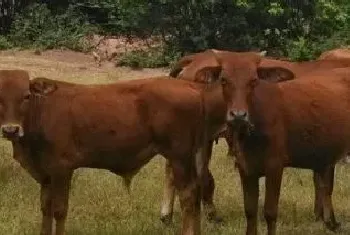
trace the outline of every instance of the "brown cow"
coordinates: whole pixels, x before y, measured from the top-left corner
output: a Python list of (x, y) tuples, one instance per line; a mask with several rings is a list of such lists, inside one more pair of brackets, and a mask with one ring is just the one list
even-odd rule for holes
[[(268, 228), (268, 234), (272, 235), (276, 234), (276, 224), (281, 181), (284, 167), (289, 167), (313, 169), (317, 200), (315, 211), (316, 215), (321, 216), (327, 228), (333, 231), (337, 229), (340, 224), (336, 222), (332, 202), (332, 198), (335, 164), (350, 148), (350, 70), (346, 68), (307, 75), (307, 79), (296, 79), (277, 84), (268, 81), (272, 79), (269, 74), (258, 66), (261, 60), (257, 55), (255, 60), (249, 59), (245, 64), (236, 62), (238, 57), (242, 62), (242, 55), (238, 53), (221, 52), (213, 51), (217, 58), (219, 66), (205, 68), (198, 72), (203, 74), (219, 72), (218, 80), (222, 84), (224, 96), (227, 106), (227, 123), (241, 126), (237, 130), (240, 149), (237, 159), (243, 190), (245, 210), (247, 221), (246, 235), (257, 235), (257, 215), (259, 191), (259, 177), (266, 176), (266, 190), (264, 212)], [(294, 77), (293, 71), (280, 68), (274, 68), (276, 73), (283, 74), (286, 79)]]
[[(217, 62), (210, 49), (206, 51), (186, 56), (185, 56), (178, 61), (170, 72), (170, 76), (182, 79), (204, 83), (210, 82), (211, 76), (198, 77), (196, 74), (199, 70), (205, 67), (217, 66)], [(350, 67), (350, 60), (346, 60), (340, 61), (336, 60), (320, 61), (292, 62), (284, 60), (277, 60), (272, 58), (264, 57), (258, 66), (262, 68), (281, 67), (291, 70), (297, 78), (307, 78), (307, 76), (301, 76), (318, 71), (322, 71), (335, 68)], [(166, 223), (171, 223), (175, 193), (175, 189), (172, 182), (172, 178), (168, 163), (166, 163), (165, 178), (165, 185), (161, 213), (161, 220)], [(215, 186), (214, 180), (209, 170), (208, 171), (209, 178), (205, 184), (209, 187), (204, 188), (207, 192), (202, 192), (203, 196), (206, 200), (203, 202), (205, 214), (210, 221), (221, 221), (221, 218), (217, 216), (217, 213), (213, 201), (213, 197)], [(222, 131), (218, 137), (224, 137), (228, 146), (228, 151), (227, 155), (232, 157), (237, 155), (237, 143), (235, 140), (235, 132)], [(258, 53), (252, 53), (259, 55), (265, 56), (265, 51)], [(318, 207), (317, 195), (316, 194), (315, 207)], [(218, 52), (226, 52), (224, 51), (215, 50)], [(227, 111), (221, 110), (220, 112), (225, 112)]]
[(331, 60), (338, 59), (350, 59), (350, 49), (342, 48), (337, 48), (339, 49), (335, 49), (324, 52), (319, 56), (318, 60), (328, 60), (333, 59)]
[[(200, 234), (200, 213), (199, 182), (197, 178), (204, 174), (203, 167), (206, 163), (201, 150), (207, 136), (211, 136), (220, 129), (224, 120), (216, 114), (207, 117), (206, 113), (211, 112), (206, 106), (206, 102), (210, 104), (213, 96), (222, 95), (221, 90), (208, 91), (203, 95), (203, 85), (187, 81), (164, 79), (143, 79), (104, 85), (80, 85), (39, 78), (30, 81), (28, 73), (21, 70), (1, 70), (0, 75), (0, 114), (1, 134), (12, 142), (15, 158), (41, 186), (41, 199), (42, 221), (41, 234), (51, 235), (53, 231), (52, 225), (54, 218), (56, 222), (55, 235), (63, 235), (67, 213), (70, 184), (73, 171), (80, 167), (100, 168), (107, 169), (127, 179), (132, 176), (156, 154), (161, 154), (169, 161), (174, 177), (175, 185), (179, 193), (183, 217), (181, 234), (192, 235)], [(210, 121), (210, 126), (206, 126), (205, 120)]]

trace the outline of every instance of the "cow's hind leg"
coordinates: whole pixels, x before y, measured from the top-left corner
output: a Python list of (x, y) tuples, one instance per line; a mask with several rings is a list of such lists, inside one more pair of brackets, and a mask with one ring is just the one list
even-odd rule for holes
[(182, 224), (181, 235), (200, 235), (200, 187), (197, 176), (196, 169), (193, 162), (186, 161), (176, 160), (171, 162), (172, 167), (174, 175), (174, 184), (178, 192), (179, 196), (182, 214)]
[(169, 160), (166, 160), (165, 167), (165, 179), (163, 195), (163, 199), (161, 209), (161, 220), (164, 224), (168, 225), (170, 224), (172, 220), (174, 203), (175, 197), (175, 191), (174, 178), (171, 166)]
[(56, 223), (56, 235), (64, 235), (65, 227), (65, 223), (67, 215), (68, 207), (69, 194), (71, 179), (73, 172), (68, 172), (66, 173), (52, 176), (52, 190), (53, 196), (52, 207), (53, 213)]
[(325, 224), (328, 229), (332, 231), (336, 231), (340, 226), (340, 223), (337, 222), (335, 218), (334, 211), (332, 203), (332, 197), (334, 180), (334, 176), (335, 166), (332, 165), (327, 167), (319, 172), (320, 183), (321, 193), (323, 194), (322, 198), (323, 206), (323, 219)]
[(48, 178), (41, 182), (41, 187), (40, 198), (41, 204), (42, 218), (41, 235), (51, 235), (52, 233), (53, 216), (52, 207), (52, 200), (51, 185), (50, 178)]
[(323, 201), (322, 197), (323, 195), (322, 191), (320, 187), (321, 179), (320, 180), (320, 175), (318, 172), (314, 171), (313, 173), (313, 177), (315, 192), (314, 211), (316, 221), (318, 221), (322, 219), (323, 217)]

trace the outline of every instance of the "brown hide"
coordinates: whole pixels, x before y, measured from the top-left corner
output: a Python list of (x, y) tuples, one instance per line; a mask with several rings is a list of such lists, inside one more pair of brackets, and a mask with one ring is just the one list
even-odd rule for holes
[(318, 60), (343, 59), (350, 59), (350, 49), (340, 48), (339, 49), (335, 49), (328, 51), (324, 52), (319, 56)]
[[(101, 168), (109, 170), (124, 177), (131, 177), (156, 154), (161, 154), (167, 159), (174, 175), (174, 184), (179, 193), (183, 215), (182, 234), (200, 234), (200, 210), (197, 174), (201, 174), (199, 167), (205, 159), (198, 158), (203, 155), (197, 154), (203, 144), (205, 130), (209, 136), (217, 132), (220, 124), (215, 124), (215, 119), (207, 129), (204, 125), (205, 100), (210, 101), (212, 92), (207, 91), (203, 97), (203, 85), (181, 80), (160, 79), (143, 79), (103, 85), (82, 85), (60, 82), (44, 78), (38, 78), (29, 82), (27, 72), (22, 72), (19, 79), (14, 79), (16, 72), (0, 72), (0, 107), (10, 106), (15, 107), (22, 104), (14, 101), (31, 91), (29, 100), (24, 101), (26, 106), (16, 122), (24, 131), (24, 137), (13, 134), (7, 136), (13, 143), (15, 157), (21, 164), (41, 185), (41, 200), (43, 217), (41, 234), (52, 234), (52, 220), (56, 219), (56, 235), (63, 235), (68, 206), (69, 185), (74, 169), (81, 167)], [(0, 118), (1, 127), (11, 127), (12, 123)], [(0, 109), (0, 117), (7, 116), (8, 110)], [(14, 96), (6, 92), (11, 87)], [(23, 115), (23, 122), (20, 121)]]
[(331, 69), (338, 68), (350, 67), (350, 57), (349, 59), (339, 60), (334, 59), (324, 60), (319, 60), (299, 62), (295, 62), (283, 61), (271, 59), (263, 58), (259, 66), (260, 67), (280, 67), (288, 69), (294, 73), (296, 79), (297, 78), (308, 78), (305, 75), (309, 73), (312, 73), (316, 71), (326, 71)]

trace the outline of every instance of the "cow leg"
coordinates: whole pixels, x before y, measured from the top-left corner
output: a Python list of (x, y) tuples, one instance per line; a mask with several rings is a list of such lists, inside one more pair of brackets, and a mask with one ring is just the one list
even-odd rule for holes
[(333, 183), (334, 183), (334, 174), (335, 166), (330, 166), (319, 172), (320, 174), (320, 186), (322, 191), (323, 197), (322, 195), (323, 209), (323, 219), (325, 224), (328, 229), (332, 231), (336, 231), (340, 226), (340, 223), (337, 222), (335, 218), (334, 211), (332, 203)]
[(264, 211), (265, 219), (267, 223), (268, 235), (275, 235), (276, 233), (276, 225), (278, 210), (278, 206), (280, 194), (281, 181), (282, 181), (283, 168), (282, 166), (279, 166), (268, 169), (266, 173), (266, 177), (265, 188), (266, 186), (265, 200)]
[(204, 158), (209, 160), (205, 163), (204, 170), (205, 171), (202, 180), (202, 185), (201, 189), (202, 201), (204, 212), (208, 221), (215, 222), (222, 222), (222, 218), (217, 215), (216, 207), (215, 206), (213, 201), (215, 186), (215, 182), (213, 176), (210, 171), (209, 168), (209, 163), (211, 158), (213, 145), (213, 141), (211, 141), (204, 147), (207, 148), (205, 152), (208, 156)]
[(228, 134), (226, 134), (226, 136), (224, 138), (227, 144), (228, 148), (227, 156), (230, 157), (231, 157), (235, 156), (235, 152), (234, 145), (232, 140)]
[(70, 185), (73, 171), (68, 173), (56, 175), (52, 176), (52, 189), (53, 197), (52, 206), (53, 213), (56, 223), (56, 235), (64, 235), (66, 217), (67, 217), (68, 206), (69, 194)]
[(168, 225), (170, 224), (172, 220), (174, 203), (175, 197), (175, 191), (174, 178), (171, 166), (169, 160), (166, 160), (165, 167), (165, 181), (163, 195), (163, 199), (161, 211), (161, 220), (164, 224)]
[(52, 197), (50, 179), (48, 179), (47, 182), (41, 182), (41, 187), (40, 199), (41, 203), (42, 219), (41, 235), (51, 235), (52, 233), (53, 214), (52, 209)]
[(181, 235), (200, 235), (200, 187), (197, 176), (195, 166), (192, 164), (188, 164), (188, 162), (172, 162), (172, 167), (174, 175), (174, 184), (179, 195), (180, 202), (182, 213), (182, 224)]
[(246, 235), (256, 235), (257, 233), (257, 213), (258, 209), (259, 187), (259, 177), (257, 176), (246, 176), (244, 172), (240, 169), (240, 176), (243, 192), (244, 200), (245, 214), (247, 222), (247, 224)]
[(320, 176), (318, 172), (314, 171), (313, 172), (313, 176), (315, 192), (314, 211), (316, 221), (318, 221), (323, 218), (323, 201), (322, 197), (323, 195), (320, 186)]
[(237, 133), (234, 131), (226, 131), (225, 135), (225, 139), (228, 146), (228, 151), (227, 156), (230, 157), (235, 157), (237, 154), (238, 149), (239, 149), (238, 145), (237, 136), (236, 137)]

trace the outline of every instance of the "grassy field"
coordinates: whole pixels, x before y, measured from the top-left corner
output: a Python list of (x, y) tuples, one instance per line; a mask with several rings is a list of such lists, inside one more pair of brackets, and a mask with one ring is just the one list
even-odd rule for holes
[[(69, 213), (66, 226), (67, 234), (87, 235), (112, 234), (130, 235), (147, 234), (151, 235), (158, 234), (172, 235), (177, 234), (180, 223), (179, 205), (177, 201), (174, 218), (174, 225), (166, 228), (159, 220), (160, 203), (162, 196), (164, 159), (159, 156), (153, 159), (135, 178), (132, 184), (131, 197), (123, 190), (121, 178), (104, 170), (79, 169), (75, 173), (72, 184)], [(108, 82), (120, 79), (130, 79), (165, 74), (164, 70), (147, 70), (135, 71), (125, 68), (115, 68), (109, 63), (98, 69), (89, 56), (68, 52), (47, 52), (40, 56), (34, 56), (32, 52), (3, 52), (0, 56), (0, 69), (19, 68), (28, 70), (32, 76), (46, 76), (52, 78), (83, 83), (91, 83)], [(12, 150), (8, 142), (0, 140), (0, 234), (12, 235), (31, 234), (39, 234), (41, 218), (39, 200), (39, 186), (12, 158)], [(290, 235), (299, 234), (332, 234), (325, 229), (322, 223), (314, 222), (313, 211), (313, 188), (311, 172), (306, 170), (287, 169), (284, 174), (279, 209), (278, 234)], [(214, 235), (225, 234), (244, 234), (245, 228), (245, 219), (243, 211), (243, 204), (238, 172), (234, 170), (232, 161), (226, 157), (227, 146), (221, 141), (215, 147), (211, 167), (216, 183), (215, 202), (220, 213), (224, 218), (224, 223), (220, 225), (211, 224), (202, 219), (202, 234)], [(341, 230), (338, 234), (350, 234), (350, 205), (349, 201), (350, 187), (350, 166), (344, 165), (338, 165), (336, 171), (336, 180), (333, 200), (337, 218), (342, 224)], [(260, 234), (265, 234), (266, 226), (261, 212), (264, 196), (264, 182), (262, 178), (259, 217), (259, 228)]]

